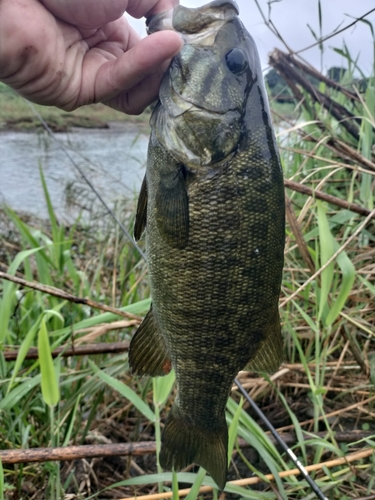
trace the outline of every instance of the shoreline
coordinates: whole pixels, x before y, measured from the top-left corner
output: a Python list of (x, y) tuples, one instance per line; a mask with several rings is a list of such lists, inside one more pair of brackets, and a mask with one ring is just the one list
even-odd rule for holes
[[(123, 121), (112, 121), (95, 124), (88, 126), (83, 125), (80, 123), (75, 123), (74, 121), (65, 127), (56, 127), (47, 121), (48, 126), (51, 128), (52, 132), (56, 134), (65, 133), (88, 133), (91, 131), (98, 131), (102, 130), (107, 132), (120, 133), (120, 132), (127, 133), (132, 133), (137, 132), (141, 134), (149, 135), (150, 129), (148, 122), (140, 123), (141, 122)], [(43, 126), (40, 122), (35, 125), (37, 126), (30, 126), (24, 127), (22, 122), (13, 126), (9, 126), (9, 124), (0, 122), (0, 136), (12, 133), (32, 133), (30, 134), (41, 132), (45, 130)]]
[[(112, 128), (127, 127), (136, 128), (141, 131), (149, 131), (149, 121), (151, 114), (149, 107), (140, 115), (136, 116), (126, 114), (115, 110), (101, 103), (98, 103), (80, 107), (74, 111), (68, 112), (52, 106), (44, 106), (33, 103), (35, 109), (46, 122), (53, 132), (68, 132), (75, 128), (86, 129), (108, 129)], [(21, 131), (25, 132), (29, 131), (36, 132), (43, 129), (43, 125), (26, 100), (5, 85), (0, 83), (0, 132), (8, 131), (13, 132)]]
[[(53, 133), (65, 133), (77, 131), (104, 130), (118, 132), (132, 132), (137, 131), (148, 135), (150, 130), (149, 123), (149, 116), (136, 120), (124, 115), (127, 119), (119, 120), (108, 120), (94, 119), (90, 116), (80, 116), (78, 117), (72, 116), (62, 122), (57, 122), (48, 116), (43, 118)], [(44, 130), (44, 127), (37, 117), (30, 117), (21, 117), (17, 119), (2, 121), (0, 116), (0, 134), (20, 132), (32, 133), (36, 133)]]

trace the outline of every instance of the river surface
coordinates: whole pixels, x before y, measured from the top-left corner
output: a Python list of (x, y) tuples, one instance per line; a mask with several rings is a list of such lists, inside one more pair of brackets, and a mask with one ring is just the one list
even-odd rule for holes
[[(66, 207), (66, 192), (69, 185), (82, 194), (89, 191), (77, 170), (56, 141), (49, 137), (46, 133), (18, 132), (0, 132), (0, 205), (6, 204), (15, 210), (27, 212), (42, 217), (48, 217), (47, 209), (40, 176), (40, 167), (42, 167), (49, 193), (56, 213), (60, 218), (70, 220), (73, 212)], [(144, 173), (147, 151), (148, 137), (134, 129), (76, 129), (68, 133), (55, 134), (56, 139), (67, 147), (75, 163), (81, 168), (103, 198), (110, 204), (121, 198), (133, 198), (139, 190)]]

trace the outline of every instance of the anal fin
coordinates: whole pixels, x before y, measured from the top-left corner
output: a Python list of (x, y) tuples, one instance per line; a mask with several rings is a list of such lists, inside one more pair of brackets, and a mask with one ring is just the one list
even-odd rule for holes
[(172, 367), (169, 355), (164, 341), (154, 317), (152, 306), (130, 342), (129, 352), (129, 363), (132, 374), (140, 376), (146, 375), (155, 376), (161, 376), (166, 375), (170, 372)]
[(250, 371), (272, 373), (278, 370), (283, 360), (283, 342), (278, 314), (275, 322), (269, 330), (268, 334), (265, 339), (260, 342), (258, 347), (254, 354), (245, 366), (244, 371)]

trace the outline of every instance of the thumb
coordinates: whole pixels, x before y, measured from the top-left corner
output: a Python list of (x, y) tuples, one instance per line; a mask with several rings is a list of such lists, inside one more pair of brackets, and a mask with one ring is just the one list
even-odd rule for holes
[[(171, 58), (179, 52), (183, 45), (183, 41), (178, 33), (170, 31), (161, 31), (143, 39), (116, 60), (109, 61), (101, 67), (96, 78), (95, 97), (95, 102), (116, 98), (117, 103), (114, 107), (126, 112), (139, 113), (157, 97), (161, 79), (169, 64)], [(113, 106), (114, 101), (109, 105)]]

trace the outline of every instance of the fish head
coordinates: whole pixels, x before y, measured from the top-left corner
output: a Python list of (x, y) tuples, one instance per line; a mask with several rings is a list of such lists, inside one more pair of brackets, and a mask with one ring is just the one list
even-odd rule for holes
[[(238, 18), (238, 7), (234, 1), (217, 0), (200, 8), (190, 9), (180, 6), (174, 9), (169, 25), (183, 36), (185, 43), (180, 53), (173, 58), (161, 84), (158, 103), (151, 118), (151, 125), (159, 141), (176, 160), (191, 168), (210, 166), (221, 163), (231, 158), (238, 148), (244, 131), (244, 118), (249, 92), (260, 70), (260, 66), (255, 43)], [(149, 23), (149, 30), (168, 29), (168, 20), (160, 18)]]

